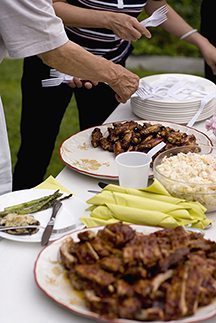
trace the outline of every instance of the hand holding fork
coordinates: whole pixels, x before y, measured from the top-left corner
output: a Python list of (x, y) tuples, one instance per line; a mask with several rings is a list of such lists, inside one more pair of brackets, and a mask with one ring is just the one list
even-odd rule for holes
[(74, 76), (62, 73), (54, 69), (52, 69), (51, 68), (50, 73), (51, 78), (42, 80), (41, 83), (42, 83), (42, 87), (49, 87), (58, 86), (63, 83), (67, 83), (69, 85), (73, 88), (80, 88), (84, 85), (86, 89), (90, 89), (93, 87), (91, 86), (97, 85), (98, 82), (89, 81), (85, 80), (81, 80), (78, 78), (74, 77)]

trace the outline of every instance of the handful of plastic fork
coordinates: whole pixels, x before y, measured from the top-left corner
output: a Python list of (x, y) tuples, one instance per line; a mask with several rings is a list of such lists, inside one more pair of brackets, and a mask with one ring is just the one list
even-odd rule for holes
[(167, 15), (168, 9), (167, 5), (166, 5), (161, 6), (161, 7), (154, 11), (152, 15), (145, 19), (140, 22), (144, 27), (156, 27), (158, 26), (167, 20)]
[(51, 87), (60, 85), (62, 83), (67, 83), (73, 79), (73, 76), (62, 73), (56, 70), (51, 69), (50, 71), (50, 75), (52, 78), (42, 80), (42, 87)]

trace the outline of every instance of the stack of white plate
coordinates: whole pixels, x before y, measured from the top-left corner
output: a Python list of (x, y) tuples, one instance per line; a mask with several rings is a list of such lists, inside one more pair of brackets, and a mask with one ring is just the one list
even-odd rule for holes
[(190, 121), (200, 108), (202, 100), (204, 100), (210, 94), (215, 97), (209, 100), (200, 114), (197, 120), (198, 121), (204, 120), (210, 117), (216, 112), (216, 85), (212, 82), (204, 78), (187, 74), (159, 74), (145, 77), (140, 80), (140, 87), (147, 88), (147, 93), (143, 96), (133, 95), (131, 98), (131, 106), (133, 113), (143, 119), (173, 122), (181, 124), (186, 124)]

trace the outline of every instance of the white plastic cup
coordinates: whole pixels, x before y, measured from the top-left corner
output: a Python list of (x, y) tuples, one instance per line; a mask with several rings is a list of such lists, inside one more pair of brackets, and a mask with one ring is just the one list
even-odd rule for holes
[(119, 185), (124, 187), (137, 188), (144, 188), (148, 186), (148, 180), (150, 168), (150, 164), (152, 160), (150, 156), (145, 153), (141, 152), (136, 152), (132, 151), (130, 152), (125, 152), (118, 155), (115, 159), (118, 171), (119, 179)]

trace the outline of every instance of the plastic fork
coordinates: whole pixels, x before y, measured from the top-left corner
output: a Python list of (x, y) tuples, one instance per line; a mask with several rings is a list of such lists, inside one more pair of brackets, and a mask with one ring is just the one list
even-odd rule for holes
[(59, 77), (47, 79), (45, 79), (41, 81), (42, 85), (42, 87), (51, 87), (60, 85), (62, 83), (68, 83), (69, 81), (73, 79), (73, 77), (72, 76), (68, 77), (66, 74), (64, 77)]
[(137, 91), (135, 92), (134, 96), (137, 96), (143, 99), (145, 99), (152, 96), (153, 94), (150, 90), (145, 88), (146, 87), (139, 87)]
[(140, 22), (144, 27), (156, 27), (158, 26), (167, 20), (167, 15), (168, 9), (167, 5), (163, 5), (165, 6), (162, 6), (153, 12), (153, 14), (147, 18)]
[(74, 77), (71, 75), (65, 74), (56, 70), (57, 69), (50, 69), (50, 77), (61, 78), (65, 78), (66, 80), (70, 80)]

